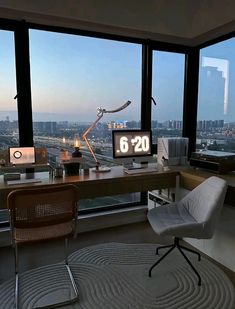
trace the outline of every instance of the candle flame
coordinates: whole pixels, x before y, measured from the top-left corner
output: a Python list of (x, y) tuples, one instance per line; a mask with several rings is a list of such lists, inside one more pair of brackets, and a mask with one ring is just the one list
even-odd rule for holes
[(74, 146), (76, 147), (80, 147), (80, 140), (79, 139), (75, 139)]

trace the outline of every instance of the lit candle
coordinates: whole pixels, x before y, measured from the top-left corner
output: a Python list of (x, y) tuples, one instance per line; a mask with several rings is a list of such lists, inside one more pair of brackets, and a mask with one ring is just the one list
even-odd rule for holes
[(65, 137), (63, 137), (62, 142), (64, 145), (66, 142), (66, 141)]
[(74, 145), (76, 147), (80, 147), (80, 141), (77, 139), (76, 138)]

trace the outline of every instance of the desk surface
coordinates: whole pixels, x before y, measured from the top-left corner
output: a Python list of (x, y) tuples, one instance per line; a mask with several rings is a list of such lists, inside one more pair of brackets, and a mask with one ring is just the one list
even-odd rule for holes
[[(176, 183), (176, 177), (179, 173), (175, 170), (171, 170), (166, 172), (155, 172), (129, 175), (124, 172), (121, 166), (112, 167), (111, 172), (100, 173), (96, 173), (92, 171), (87, 175), (65, 176), (62, 178), (55, 178), (49, 177), (49, 172), (34, 172), (34, 178), (40, 178), (41, 182), (39, 183), (8, 185), (3, 181), (3, 176), (0, 176), (0, 192), (1, 208), (5, 208), (7, 195), (13, 190), (23, 188), (29, 188), (37, 186), (42, 186), (68, 184), (75, 184), (78, 188), (78, 196), (80, 199), (85, 198), (90, 198), (120, 194), (139, 192), (162, 188), (175, 187)], [(22, 178), (26, 178), (26, 174), (22, 174)]]
[[(91, 171), (88, 175), (65, 176), (62, 178), (54, 178), (50, 177), (48, 172), (40, 172), (34, 173), (34, 177), (42, 179), (40, 183), (28, 184), (21, 184), (8, 186), (3, 180), (3, 176), (0, 176), (0, 208), (6, 208), (6, 198), (9, 192), (16, 189), (38, 186), (58, 185), (68, 183), (75, 184), (78, 188), (78, 194), (80, 199), (85, 198), (90, 198), (113, 195), (137, 192), (143, 192), (156, 189), (164, 188), (175, 187), (176, 183), (176, 176), (180, 174), (180, 183), (182, 187), (191, 190), (198, 185), (205, 179), (215, 174), (211, 172), (200, 169), (194, 169), (190, 167), (184, 167), (178, 166), (172, 167), (168, 172), (158, 172), (138, 174), (131, 175), (124, 173), (122, 166), (114, 166), (110, 172), (102, 173), (96, 173)], [(230, 174), (216, 175), (227, 180), (229, 186), (228, 189), (225, 202), (228, 204), (235, 206), (235, 173), (228, 173)], [(22, 178), (26, 177), (26, 175), (22, 173)]]
[(191, 190), (194, 188), (207, 178), (211, 177), (212, 176), (217, 176), (226, 180), (228, 184), (228, 188), (225, 200), (225, 203), (229, 205), (235, 206), (235, 173), (233, 172), (225, 174), (218, 174), (202, 169), (195, 169), (191, 167), (178, 167), (177, 169), (180, 174), (180, 186), (186, 189)]

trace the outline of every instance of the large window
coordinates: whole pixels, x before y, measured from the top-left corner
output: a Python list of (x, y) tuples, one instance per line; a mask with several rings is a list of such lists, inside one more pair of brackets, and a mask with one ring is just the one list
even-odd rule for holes
[[(48, 147), (52, 165), (53, 159), (62, 147), (73, 152), (72, 146), (75, 134), (81, 137), (88, 126), (96, 120), (98, 106), (113, 111), (129, 100), (133, 102), (125, 109), (116, 113), (105, 114), (98, 124), (88, 136), (91, 143), (102, 164), (112, 164), (111, 133), (112, 129), (140, 127), (141, 65), (141, 45), (102, 39), (66, 34), (34, 30), (30, 30), (30, 52), (34, 135), (35, 145)], [(81, 150), (89, 165), (94, 167), (95, 163), (88, 151), (84, 141), (82, 141)]]
[(210, 150), (235, 152), (235, 90), (234, 86), (235, 82), (235, 61), (234, 57), (235, 51), (235, 40), (234, 38), (202, 49), (200, 55), (200, 76), (199, 83), (198, 106), (197, 129), (197, 149), (200, 150), (206, 149)]
[[(17, 100), (13, 100), (16, 95), (16, 79), (15, 58), (14, 37), (14, 33), (11, 31), (0, 30), (0, 150), (1, 154), (0, 159), (7, 160), (6, 153), (9, 146), (17, 146), (19, 143), (18, 121), (17, 108)], [(0, 225), (4, 224), (8, 224), (8, 213), (4, 210), (0, 209)]]
[[(116, 113), (105, 113), (100, 121), (87, 136), (99, 161), (103, 165), (113, 165), (112, 150), (112, 129), (140, 128), (141, 94), (141, 77), (142, 45), (136, 44), (53, 32), (34, 30), (30, 30), (30, 55), (34, 141), (36, 147), (47, 147), (51, 165), (54, 165), (61, 149), (73, 152), (74, 137), (80, 137), (81, 143), (80, 149), (86, 162), (90, 167), (95, 166), (95, 162), (82, 138), (82, 134), (97, 118), (97, 108), (100, 107), (109, 111), (117, 109), (129, 100), (133, 102), (126, 108)], [(80, 209), (94, 208), (114, 204), (120, 204), (140, 201), (140, 193), (89, 200), (80, 203)]]
[(14, 33), (10, 31), (0, 30), (0, 149), (4, 150), (11, 146), (18, 145), (19, 141), (18, 128), (17, 101), (13, 99), (16, 95), (16, 83), (15, 60), (14, 37)]
[(185, 55), (171, 52), (153, 51), (153, 70), (152, 91), (152, 95), (157, 104), (152, 104), (152, 123), (153, 137), (156, 143), (158, 137), (169, 137), (182, 136), (183, 101), (184, 89), (184, 79), (185, 59)]

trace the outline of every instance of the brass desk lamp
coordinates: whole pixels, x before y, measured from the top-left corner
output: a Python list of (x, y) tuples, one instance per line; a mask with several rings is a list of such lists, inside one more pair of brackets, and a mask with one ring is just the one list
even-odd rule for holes
[(116, 109), (112, 110), (107, 110), (103, 108), (99, 107), (97, 109), (97, 119), (92, 123), (90, 127), (88, 127), (86, 131), (83, 133), (82, 137), (85, 141), (87, 145), (87, 146), (91, 153), (96, 163), (95, 171), (98, 172), (107, 172), (111, 170), (110, 167), (101, 167), (99, 162), (93, 149), (87, 137), (87, 134), (93, 129), (103, 116), (104, 114), (109, 113), (115, 113), (120, 111), (124, 109), (130, 105), (132, 101), (128, 101), (120, 107)]

